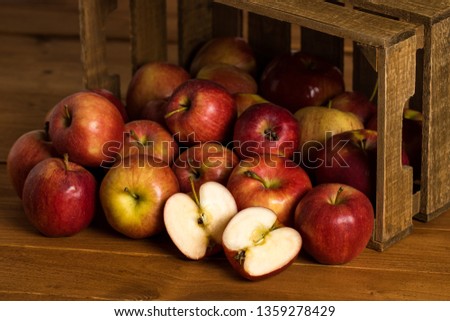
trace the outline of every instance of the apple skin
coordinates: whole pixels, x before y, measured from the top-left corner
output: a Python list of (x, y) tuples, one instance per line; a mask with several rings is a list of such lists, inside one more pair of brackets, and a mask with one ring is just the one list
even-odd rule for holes
[(57, 154), (53, 147), (45, 130), (32, 130), (21, 135), (13, 144), (8, 153), (7, 160), (7, 172), (11, 183), (18, 197), (22, 199), (22, 193), (25, 180), (32, 168), (41, 161), (48, 158), (57, 156)]
[(124, 159), (109, 170), (102, 181), (100, 187), (99, 196), (103, 211), (107, 221), (113, 229), (126, 236), (133, 239), (140, 239), (149, 237), (160, 233), (164, 228), (163, 213), (166, 200), (172, 195), (179, 191), (178, 181), (171, 169), (166, 165), (162, 165), (161, 162), (150, 155), (144, 154), (132, 154)]
[(368, 198), (358, 190), (346, 185), (330, 183), (318, 185), (306, 194), (298, 204), (295, 211), (295, 227), (301, 235), (303, 240), (303, 249), (321, 264), (345, 264), (357, 257), (367, 245), (372, 235), (374, 224), (374, 213), (372, 205)]
[(339, 94), (331, 99), (329, 105), (332, 108), (347, 112), (351, 112), (358, 116), (363, 124), (367, 124), (371, 117), (377, 112), (376, 105), (369, 100), (366, 95), (360, 92), (356, 91), (346, 91)]
[(201, 46), (199, 50), (195, 54), (190, 66), (190, 72), (194, 77), (202, 67), (214, 63), (225, 63), (239, 68), (254, 76), (256, 69), (256, 61), (254, 53), (252, 49), (244, 38), (240, 37), (217, 37), (211, 39)]
[(422, 152), (422, 142), (423, 114), (419, 111), (409, 108), (405, 108), (403, 112), (403, 117), (402, 138), (404, 150), (407, 155), (409, 160), (409, 164), (413, 167), (413, 174), (414, 180), (420, 180), (421, 174)]
[(209, 80), (197, 79), (191, 79), (179, 86), (168, 101), (165, 118), (167, 126), (172, 134), (178, 138), (179, 142), (188, 145), (214, 141), (219, 142), (223, 142), (231, 136), (232, 126), (236, 118), (237, 114), (235, 101), (225, 88)]
[(91, 173), (81, 166), (67, 160), (63, 160), (59, 158), (52, 157), (44, 160), (37, 164), (30, 172), (24, 184), (22, 203), (27, 218), (34, 227), (45, 236), (52, 237), (60, 237), (73, 235), (88, 227), (92, 220), (95, 214), (97, 189), (97, 182)]
[(294, 215), (295, 207), (303, 196), (312, 188), (310, 179), (304, 170), (291, 160), (273, 155), (268, 154), (264, 154), (248, 160), (242, 160), (233, 170), (227, 183), (227, 187), (233, 195), (236, 201), (239, 210), (256, 206), (268, 208), (275, 212), (279, 220), (283, 225), (292, 226), (294, 221)]
[(357, 116), (350, 112), (345, 112), (332, 108), (317, 106), (312, 106), (308, 107), (300, 108), (294, 115), (298, 122), (299, 128), (299, 145), (298, 150), (301, 151), (301, 163), (309, 167), (310, 166), (309, 162), (312, 153), (319, 149), (323, 148), (323, 145), (327, 138), (336, 134), (350, 130), (363, 129), (364, 126)]
[(154, 61), (142, 65), (134, 74), (128, 86), (126, 97), (126, 106), (127, 112), (131, 120), (139, 119), (139, 116), (146, 105), (150, 100), (166, 99), (171, 96), (175, 89), (184, 82), (191, 78), (188, 72), (182, 67), (178, 65), (162, 61)]
[(172, 165), (172, 169), (177, 177), (180, 187), (180, 191), (184, 193), (189, 193), (192, 189), (190, 180), (192, 179), (196, 192), (202, 185), (208, 181), (215, 181), (225, 186), (233, 169), (239, 162), (237, 155), (233, 151), (218, 143), (210, 142), (192, 146), (182, 152)]
[(271, 102), (289, 109), (292, 113), (296, 112), (299, 108), (309, 106), (321, 106), (333, 97), (344, 91), (344, 82), (342, 73), (338, 68), (316, 56), (298, 51), (294, 53), (281, 55), (274, 58), (264, 69), (259, 85), (260, 95)]
[(108, 161), (114, 155), (113, 150), (108, 147), (113, 144), (120, 148), (124, 127), (123, 119), (117, 108), (107, 99), (97, 94), (85, 91), (75, 93), (64, 98), (54, 106), (49, 116), (49, 135), (54, 147), (60, 155), (68, 153), (70, 160), (83, 166), (92, 167), (97, 167)]
[(259, 95), (258, 94), (244, 93), (236, 93), (232, 95), (235, 100), (237, 108), (237, 115), (239, 118), (241, 114), (247, 109), (253, 105), (261, 103), (266, 103), (270, 102), (268, 101)]
[(167, 105), (168, 99), (155, 99), (147, 102), (146, 106), (140, 111), (138, 119), (141, 120), (149, 120), (154, 121), (158, 123), (164, 127), (167, 128), (165, 120), (166, 109)]
[(250, 74), (239, 68), (232, 65), (221, 63), (215, 63), (206, 65), (200, 69), (196, 76), (197, 79), (205, 79), (210, 80), (219, 84), (226, 88), (230, 94), (234, 94), (239, 92), (244, 93), (249, 93), (256, 94), (258, 90), (257, 83), (255, 79)]
[(156, 158), (159, 159), (169, 166), (178, 155), (178, 144), (168, 130), (156, 122), (149, 120), (134, 120), (125, 124), (124, 129), (124, 140), (122, 147), (121, 157), (123, 158), (134, 153), (142, 153), (152, 155)]
[(99, 88), (95, 89), (91, 89), (91, 91), (100, 95), (106, 98), (115, 105), (121, 114), (124, 122), (128, 122), (129, 120), (125, 105), (123, 104), (121, 100), (110, 91), (106, 89), (102, 88)]
[(333, 183), (345, 184), (353, 187), (364, 193), (370, 200), (375, 201), (376, 185), (377, 135), (377, 131), (362, 129), (343, 132), (335, 135), (327, 139), (323, 148), (317, 152), (316, 156), (317, 166), (311, 170), (311, 178), (314, 184)]
[(260, 103), (252, 106), (245, 110), (237, 120), (234, 127), (233, 141), (236, 152), (241, 159), (253, 157), (257, 154), (272, 154), (288, 158), (292, 158), (299, 145), (299, 126), (295, 117), (286, 109), (271, 103)]

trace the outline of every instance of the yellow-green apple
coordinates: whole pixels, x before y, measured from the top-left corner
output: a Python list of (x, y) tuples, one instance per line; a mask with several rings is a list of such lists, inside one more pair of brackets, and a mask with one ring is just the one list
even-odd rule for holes
[(268, 103), (268, 101), (259, 95), (258, 94), (244, 93), (234, 93), (233, 96), (235, 100), (237, 108), (237, 115), (239, 118), (241, 114), (247, 109), (251, 106), (260, 103)]
[(374, 224), (374, 211), (371, 202), (363, 193), (352, 187), (343, 184), (329, 183), (316, 186), (303, 197), (296, 208), (295, 217), (295, 227), (302, 236), (304, 250), (311, 255), (314, 259), (323, 264), (341, 264), (348, 263), (359, 255), (367, 245), (372, 235)]
[(206, 65), (200, 69), (196, 76), (197, 79), (205, 79), (213, 81), (221, 85), (227, 89), (232, 95), (239, 92), (244, 93), (249, 93), (256, 94), (258, 89), (256, 80), (250, 74), (243, 70), (235, 66), (223, 63), (215, 63)]
[(221, 144), (213, 142), (208, 142), (192, 146), (182, 152), (172, 165), (173, 170), (178, 179), (181, 192), (186, 193), (192, 190), (191, 185), (191, 179), (197, 192), (201, 185), (208, 181), (214, 181), (226, 185), (229, 177), (233, 169), (239, 162), (237, 155), (231, 150)]
[(342, 111), (351, 112), (358, 116), (363, 124), (367, 124), (370, 119), (376, 112), (376, 105), (364, 94), (360, 92), (356, 91), (345, 91), (332, 98), (329, 103), (329, 107), (337, 109)]
[(124, 141), (122, 145), (121, 157), (125, 157), (134, 153), (141, 153), (151, 155), (160, 160), (165, 164), (170, 165), (178, 155), (178, 144), (170, 133), (161, 125), (154, 121), (148, 120), (134, 120), (125, 124), (124, 129)]
[(140, 239), (152, 236), (161, 232), (164, 228), (163, 214), (165, 202), (171, 196), (179, 191), (178, 181), (170, 168), (167, 164), (163, 164), (150, 155), (136, 153), (125, 158), (114, 166), (107, 172), (100, 185), (99, 198), (107, 221), (113, 229), (130, 238), (136, 239)]
[(177, 137), (179, 141), (188, 144), (214, 141), (223, 142), (229, 138), (232, 134), (232, 126), (236, 118), (236, 105), (233, 98), (224, 87), (208, 80), (198, 79), (192, 79), (185, 82), (177, 88), (169, 100), (167, 105), (165, 118), (167, 126), (173, 135)]
[(299, 144), (299, 127), (296, 119), (291, 112), (284, 108), (271, 103), (261, 103), (252, 106), (245, 110), (235, 123), (233, 135), (233, 140), (235, 151), (241, 159), (253, 157), (257, 154), (272, 154), (288, 158), (293, 157), (294, 153), (297, 149)]
[(409, 108), (405, 108), (403, 112), (403, 117), (402, 138), (404, 150), (407, 155), (409, 160), (409, 165), (413, 166), (413, 176), (415, 180), (420, 180), (421, 175), (422, 151), (422, 136), (423, 118), (423, 114), (419, 111)]
[(70, 161), (66, 154), (64, 159), (53, 157), (45, 159), (38, 163), (29, 173), (24, 184), (22, 202), (25, 214), (30, 223), (40, 232), (45, 236), (54, 237), (70, 236), (79, 232), (88, 227), (94, 216), (96, 207), (97, 183), (92, 174), (87, 170), (81, 166)]
[(18, 197), (22, 199), (22, 191), (26, 177), (33, 167), (41, 161), (48, 158), (57, 156), (57, 154), (53, 147), (46, 130), (33, 130), (23, 134), (18, 138), (14, 142), (8, 153), (7, 160), (7, 172), (11, 183)]
[(68, 96), (59, 101), (53, 108), (49, 116), (49, 135), (55, 149), (60, 154), (68, 153), (71, 161), (87, 167), (98, 167), (104, 162), (110, 160), (114, 153), (109, 147), (112, 144), (119, 146), (121, 145), (124, 126), (123, 118), (115, 105), (111, 103), (108, 99), (98, 94), (86, 91), (81, 91)]
[(222, 237), (223, 231), (230, 220), (237, 212), (237, 207), (232, 195), (222, 184), (213, 181), (209, 181), (201, 185), (197, 194), (193, 187), (191, 196), (185, 193), (177, 193), (171, 196), (167, 201), (164, 208), (164, 222), (166, 230), (171, 239), (178, 249), (188, 258), (194, 260), (198, 260), (210, 255), (214, 254), (222, 250)]
[(190, 74), (196, 76), (200, 69), (206, 65), (213, 63), (223, 63), (235, 66), (251, 74), (256, 73), (256, 59), (253, 50), (245, 39), (241, 37), (217, 37), (211, 39), (201, 46), (199, 50), (196, 52), (190, 65)]
[(129, 118), (125, 106), (119, 98), (110, 91), (106, 89), (102, 88), (98, 88), (96, 89), (91, 89), (91, 91), (103, 96), (104, 97), (111, 101), (117, 108), (121, 114), (123, 119), (125, 123), (129, 121)]
[(150, 120), (154, 121), (158, 123), (166, 128), (166, 124), (165, 119), (164, 117), (166, 113), (166, 109), (168, 98), (166, 99), (156, 99), (148, 101), (144, 108), (143, 107), (141, 111), (139, 114), (138, 119), (141, 120)]
[(316, 56), (297, 51), (293, 53), (280, 55), (276, 57), (265, 67), (259, 84), (260, 94), (269, 101), (289, 109), (293, 113), (302, 107), (311, 106), (321, 106), (333, 97), (344, 91), (344, 82), (342, 72), (335, 66)]
[(333, 135), (350, 130), (363, 129), (364, 125), (363, 124), (356, 115), (350, 112), (344, 112), (337, 109), (319, 106), (310, 106), (308, 107), (300, 108), (294, 115), (298, 122), (299, 128), (299, 143), (298, 148), (301, 152), (301, 162), (307, 166), (311, 158), (311, 154), (316, 150), (322, 148), (326, 139)]
[(302, 237), (294, 228), (288, 227), (279, 222), (276, 214), (269, 209), (262, 207), (251, 207), (240, 211), (231, 219), (224, 230), (222, 239), (225, 256), (235, 270), (242, 276), (253, 281), (269, 277), (278, 274), (290, 266), (298, 256), (302, 246)]
[(273, 155), (265, 154), (248, 160), (242, 160), (233, 170), (228, 180), (227, 187), (233, 195), (236, 201), (239, 210), (255, 206), (260, 206), (268, 208), (274, 211), (281, 223), (288, 226), (292, 226), (293, 222), (295, 207), (303, 196), (312, 188), (310, 179), (304, 170), (291, 160)]
[(131, 120), (139, 119), (142, 110), (146, 105), (148, 101), (160, 99), (166, 99), (171, 96), (174, 90), (181, 84), (190, 78), (189, 73), (182, 67), (172, 63), (161, 61), (154, 61), (142, 65), (134, 74), (128, 86), (126, 97), (126, 106), (127, 112)]

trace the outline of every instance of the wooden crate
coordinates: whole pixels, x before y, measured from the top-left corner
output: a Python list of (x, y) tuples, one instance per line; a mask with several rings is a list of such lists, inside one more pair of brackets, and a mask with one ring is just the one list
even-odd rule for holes
[(419, 106), (424, 116), (422, 144), (422, 158), (420, 182), (420, 189), (415, 196), (415, 218), (424, 221), (429, 221), (450, 208), (450, 142), (444, 133), (450, 126), (450, 24), (450, 0), (430, 0), (425, 2), (418, 0), (350, 0), (353, 6), (424, 26), (424, 45), (423, 50), (419, 51), (416, 84), (416, 95), (412, 99), (411, 105)]
[[(343, 43), (346, 38), (357, 43), (376, 72), (379, 87), (377, 99), (378, 103), (378, 126), (377, 187), (375, 228), (369, 247), (381, 251), (411, 233), (413, 212), (412, 167), (401, 165), (401, 133), (402, 111), (415, 89), (416, 53), (423, 45), (423, 28), (408, 22), (389, 19), (320, 0), (286, 0), (282, 1), (234, 0), (178, 0), (178, 55), (180, 64), (187, 66), (195, 49), (211, 37), (226, 35), (243, 35), (247, 38), (261, 63), (265, 63), (277, 54), (292, 50), (291, 29), (301, 28), (301, 49), (313, 52), (326, 52), (329, 60), (342, 67), (343, 63)], [(109, 12), (114, 9), (116, 2), (111, 0), (80, 0), (80, 26), (82, 49), (82, 58), (85, 74), (85, 87), (105, 87), (118, 93), (119, 78), (108, 73), (106, 62), (105, 36), (102, 31)], [(131, 26), (131, 71), (148, 61), (167, 59), (166, 45), (165, 0), (130, 0)]]

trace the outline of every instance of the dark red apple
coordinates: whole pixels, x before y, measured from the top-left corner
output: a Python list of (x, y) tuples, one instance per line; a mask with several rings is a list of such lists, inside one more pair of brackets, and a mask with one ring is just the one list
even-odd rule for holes
[(139, 114), (138, 119), (141, 120), (149, 120), (154, 121), (165, 127), (166, 127), (165, 117), (167, 104), (168, 99), (156, 99), (154, 100), (150, 100), (141, 111)]
[(366, 95), (360, 92), (354, 91), (346, 91), (341, 93), (334, 97), (330, 100), (329, 105), (331, 107), (342, 111), (351, 112), (358, 116), (362, 123), (366, 125), (369, 120), (376, 112), (376, 105), (372, 102), (369, 99)]
[(102, 88), (98, 88), (100, 89), (92, 89), (91, 91), (96, 93), (106, 98), (114, 104), (122, 115), (123, 120), (125, 123), (129, 121), (129, 119), (125, 106), (120, 99), (116, 96), (110, 91), (106, 89)]

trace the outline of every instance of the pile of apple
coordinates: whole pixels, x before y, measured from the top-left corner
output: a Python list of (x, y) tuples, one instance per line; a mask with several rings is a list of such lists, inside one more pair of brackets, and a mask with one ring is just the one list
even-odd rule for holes
[(25, 133), (13, 145), (8, 155), (7, 168), (14, 189), (22, 200), (24, 211), (31, 224), (44, 235), (54, 237), (74, 235), (88, 226), (99, 211), (115, 230), (130, 238), (147, 238), (165, 231), (181, 253), (189, 259), (198, 260), (223, 250), (231, 265), (244, 277), (254, 280), (278, 273), (294, 262), (302, 248), (321, 264), (342, 264), (351, 261), (365, 248), (372, 234), (374, 219), (373, 199), (375, 191), (376, 131), (368, 125), (376, 123), (376, 106), (361, 93), (344, 91), (344, 81), (339, 69), (317, 57), (298, 52), (277, 57), (266, 66), (258, 66), (253, 51), (243, 38), (228, 37), (211, 39), (195, 55), (189, 69), (166, 62), (154, 62), (142, 65), (132, 77), (124, 103), (106, 89), (79, 91), (62, 99), (45, 115), (45, 129)]

